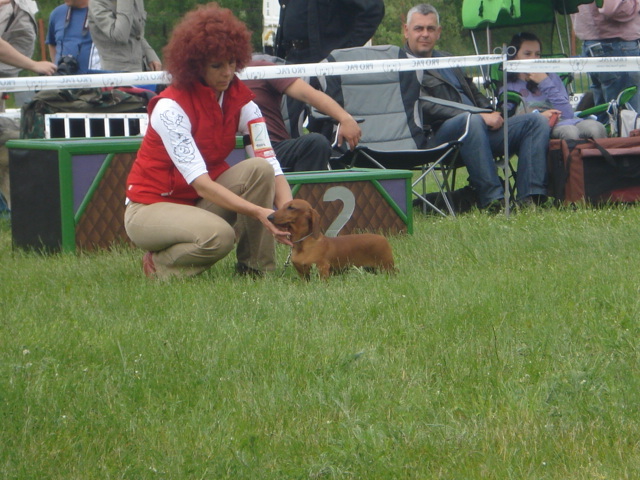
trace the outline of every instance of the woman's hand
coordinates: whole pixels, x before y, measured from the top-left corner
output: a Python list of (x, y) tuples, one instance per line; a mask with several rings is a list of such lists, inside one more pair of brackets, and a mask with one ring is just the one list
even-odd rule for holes
[(548, 77), (547, 73), (541, 72), (537, 72), (535, 73), (529, 73), (525, 74), (525, 79), (528, 81), (532, 81), (537, 84), (538, 84)]
[(555, 115), (560, 116), (561, 114), (562, 113), (558, 110), (554, 109), (549, 109), (539, 113), (542, 115), (546, 118), (549, 119), (553, 116)]
[(275, 212), (274, 210), (266, 208), (259, 207), (259, 209), (256, 218), (271, 232), (274, 237), (278, 242), (290, 246), (294, 246), (289, 237), (292, 235), (288, 232), (280, 230), (269, 220), (268, 221), (268, 216)]

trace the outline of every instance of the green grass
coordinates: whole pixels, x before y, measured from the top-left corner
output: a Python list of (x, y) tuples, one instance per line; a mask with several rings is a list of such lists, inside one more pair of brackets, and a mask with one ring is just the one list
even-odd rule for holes
[[(257, 282), (233, 276), (234, 258), (228, 258), (199, 278), (166, 282), (149, 282), (140, 271), (141, 252), (123, 247), (91, 254), (43, 256), (12, 250), (8, 222), (0, 223), (0, 419), (0, 478), (15, 479), (517, 479), (635, 479), (640, 469), (640, 208), (527, 211), (507, 218), (474, 213), (453, 219), (416, 216), (414, 235), (391, 238), (399, 273), (391, 277), (352, 270), (325, 283), (314, 277), (308, 284), (298, 280), (292, 268)], [(280, 246), (279, 257), (283, 263), (288, 251)]]

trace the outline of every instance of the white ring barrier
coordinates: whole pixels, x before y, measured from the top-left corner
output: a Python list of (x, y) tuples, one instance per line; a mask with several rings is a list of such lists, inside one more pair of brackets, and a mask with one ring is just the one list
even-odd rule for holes
[[(248, 67), (237, 74), (240, 79), (257, 79), (356, 74), (396, 71), (408, 71), (420, 69), (476, 66), (501, 62), (501, 55), (483, 55), (473, 56), (380, 60), (349, 62), (324, 62), (313, 64), (300, 64)], [(82, 75), (17, 77), (0, 79), (0, 91), (5, 92), (35, 91), (49, 89), (57, 89), (107, 87), (127, 85), (170, 84), (170, 76), (164, 72), (139, 72), (137, 73), (117, 73)]]
[(530, 60), (506, 61), (504, 67), (505, 71), (514, 72), (532, 73), (565, 72), (581, 73), (592, 72), (636, 72), (640, 71), (640, 57), (636, 56), (628, 56), (626, 57), (581, 57), (559, 58), (547, 58)]
[(391, 59), (379, 60), (344, 62), (322, 62), (314, 64), (298, 64), (256, 67), (248, 67), (238, 73), (239, 79), (258, 79), (273, 78), (326, 76), (390, 72), (459, 67), (467, 67), (498, 63), (502, 60), (502, 55), (481, 55), (477, 56), (466, 56), (423, 58)]
[(138, 73), (118, 73), (62, 76), (42, 76), (24, 77), (4, 78), (0, 79), (0, 91), (5, 92), (37, 91), (41, 90), (60, 89), (75, 89), (99, 87), (113, 87), (125, 85), (137, 85), (160, 84), (170, 83), (170, 77), (164, 72), (140, 72)]
[[(312, 64), (296, 64), (254, 67), (248, 67), (237, 74), (240, 80), (324, 76), (375, 73), (459, 67), (469, 67), (503, 62), (503, 55), (494, 54), (489, 55), (396, 59), (347, 62), (324, 62)], [(8, 92), (37, 91), (51, 89), (110, 87), (129, 85), (169, 84), (171, 80), (167, 72), (137, 72), (133, 73), (114, 73), (83, 75), (0, 78), (0, 92)], [(569, 58), (550, 58), (530, 60), (504, 61), (504, 69), (509, 72), (572, 72), (576, 73), (589, 72), (605, 72), (640, 71), (640, 57), (573, 57)]]

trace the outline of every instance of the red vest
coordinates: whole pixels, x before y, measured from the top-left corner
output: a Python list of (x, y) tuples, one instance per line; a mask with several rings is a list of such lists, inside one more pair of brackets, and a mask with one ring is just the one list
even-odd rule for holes
[[(241, 81), (235, 79), (224, 94), (222, 110), (219, 105), (214, 90), (202, 84), (194, 84), (187, 90), (177, 89), (171, 86), (150, 101), (148, 111), (150, 116), (159, 98), (167, 98), (175, 100), (185, 112), (191, 123), (191, 131), (196, 147), (204, 158), (209, 175), (213, 181), (229, 167), (225, 160), (234, 148), (241, 108), (255, 97)], [(194, 205), (199, 198), (194, 188), (186, 182), (170, 158), (158, 133), (149, 125), (127, 180), (127, 197), (137, 203), (150, 204), (160, 202), (170, 202), (190, 205)]]

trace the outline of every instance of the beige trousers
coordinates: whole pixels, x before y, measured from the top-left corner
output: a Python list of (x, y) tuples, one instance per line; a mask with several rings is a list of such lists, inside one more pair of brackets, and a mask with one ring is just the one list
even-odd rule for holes
[[(237, 242), (237, 262), (257, 270), (266, 271), (275, 269), (275, 241), (270, 232), (257, 220), (223, 209), (209, 201), (202, 199), (194, 206), (163, 202), (149, 205), (131, 202), (125, 210), (125, 230), (134, 244), (143, 249), (154, 252), (153, 259), (158, 277), (165, 278), (171, 276), (192, 276), (201, 273), (226, 256)], [(275, 184), (273, 168), (265, 159), (253, 158), (240, 162), (223, 173), (216, 181), (247, 201), (266, 208), (272, 208), (275, 194)]]

